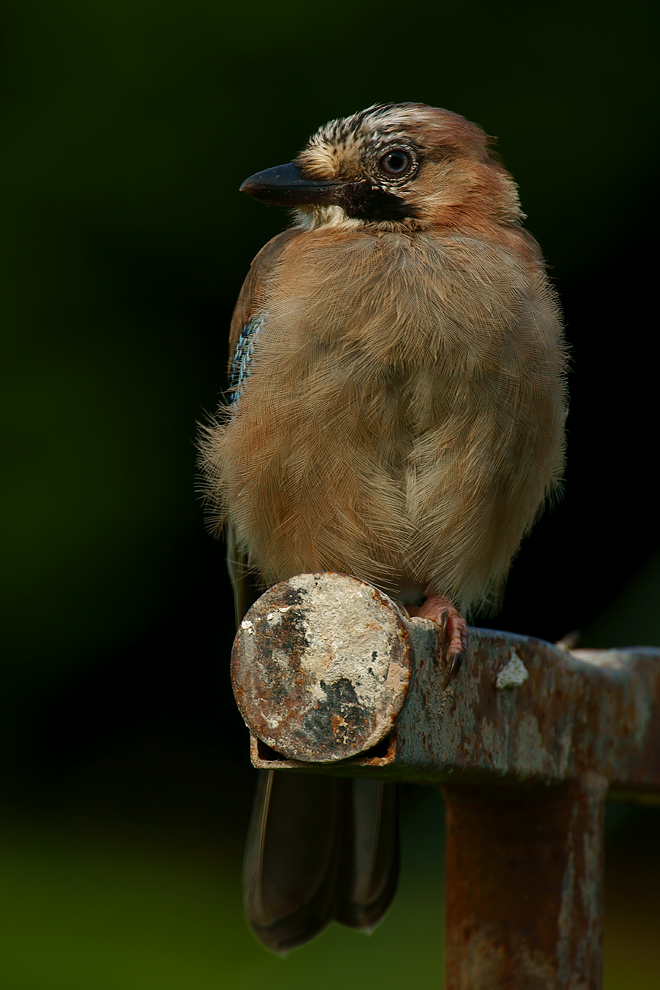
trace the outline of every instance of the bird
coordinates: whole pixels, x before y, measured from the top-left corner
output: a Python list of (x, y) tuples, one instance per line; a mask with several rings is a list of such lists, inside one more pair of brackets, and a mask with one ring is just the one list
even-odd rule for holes
[[(226, 534), (237, 621), (246, 612), (251, 592), (301, 573), (336, 571), (367, 581), (439, 627), (447, 681), (456, 676), (466, 649), (467, 620), (497, 607), (513, 557), (545, 504), (559, 493), (564, 466), (567, 352), (560, 306), (537, 242), (524, 227), (517, 187), (481, 127), (448, 110), (413, 102), (378, 104), (320, 127), (292, 162), (253, 174), (240, 191), (264, 203), (292, 209), (292, 225), (268, 242), (255, 257), (238, 298), (229, 332), (229, 387), (219, 411), (204, 428), (200, 442), (203, 491), (211, 530)], [(317, 935), (332, 919), (369, 932), (385, 914), (397, 889), (398, 857), (395, 785), (261, 770), (246, 852), (244, 876), (246, 916), (265, 946), (282, 954)]]

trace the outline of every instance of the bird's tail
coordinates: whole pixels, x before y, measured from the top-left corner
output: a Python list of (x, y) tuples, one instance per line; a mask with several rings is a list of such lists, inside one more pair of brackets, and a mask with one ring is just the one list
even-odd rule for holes
[(244, 876), (246, 914), (253, 930), (266, 946), (282, 954), (314, 937), (332, 920), (370, 932), (387, 911), (396, 891), (399, 861), (396, 786), (366, 779), (346, 779), (294, 773), (283, 771), (260, 771), (245, 859)]

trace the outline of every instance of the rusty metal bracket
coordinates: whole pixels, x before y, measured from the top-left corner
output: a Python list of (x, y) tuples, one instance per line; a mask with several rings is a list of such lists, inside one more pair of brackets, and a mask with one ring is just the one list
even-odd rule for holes
[(359, 776), (442, 785), (446, 803), (446, 987), (455, 990), (492, 990), (496, 988), (598, 990), (601, 984), (603, 818), (605, 797), (660, 802), (660, 650), (645, 648), (598, 651), (562, 649), (532, 638), (470, 628), (467, 653), (458, 676), (444, 689), (444, 656), (435, 625), (428, 620), (408, 617), (393, 601), (363, 582), (338, 574), (299, 575), (268, 590), (249, 610), (237, 634), (232, 655), (232, 679), (237, 703), (250, 731), (251, 762), (259, 768)]

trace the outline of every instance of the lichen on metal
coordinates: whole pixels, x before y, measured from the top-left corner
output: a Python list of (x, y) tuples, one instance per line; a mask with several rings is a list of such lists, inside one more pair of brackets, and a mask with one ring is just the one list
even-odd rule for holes
[(497, 675), (496, 682), (496, 689), (501, 690), (519, 687), (529, 676), (528, 671), (513, 649), (510, 660)]
[[(596, 771), (616, 793), (660, 794), (660, 655), (651, 648), (597, 651), (577, 650), (569, 653), (543, 641), (507, 633), (470, 628), (467, 653), (458, 675), (445, 690), (435, 625), (425, 618), (407, 619), (391, 600), (364, 583), (342, 575), (303, 575), (270, 589), (248, 613), (236, 640), (232, 669), (237, 701), (251, 732), (278, 753), (277, 767), (294, 768), (299, 763), (328, 762), (324, 772), (374, 774), (423, 783), (443, 783), (459, 772), (464, 779), (560, 782)], [(394, 733), (388, 756), (368, 752), (390, 732)], [(273, 762), (256, 757), (258, 767)]]
[(404, 617), (394, 602), (366, 583), (337, 574), (300, 575), (271, 588), (249, 610), (237, 634), (232, 655), (232, 677), (237, 703), (249, 728), (267, 745), (287, 757), (310, 763), (333, 762), (361, 753), (379, 743), (391, 730), (408, 692), (412, 662), (412, 649)]
[(507, 633), (470, 628), (466, 654), (458, 674), (445, 688), (444, 659), (436, 625), (424, 618), (407, 618), (391, 600), (362, 582), (340, 575), (302, 575), (267, 591), (245, 617), (234, 644), (232, 675), (237, 702), (251, 733), (251, 758), (256, 767), (441, 784), (446, 805), (446, 990), (600, 990), (602, 975), (602, 888), (603, 816), (606, 795), (660, 802), (660, 650), (640, 647), (623, 650), (577, 650)]

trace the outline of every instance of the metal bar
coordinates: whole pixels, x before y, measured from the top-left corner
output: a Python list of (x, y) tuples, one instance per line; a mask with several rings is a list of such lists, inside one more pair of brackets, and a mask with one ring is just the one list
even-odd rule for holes
[(250, 609), (236, 638), (232, 659), (232, 676), (237, 703), (251, 732), (251, 761), (260, 768), (440, 784), (446, 800), (446, 987), (451, 990), (597, 990), (601, 987), (603, 822), (605, 797), (660, 802), (660, 650), (645, 648), (570, 652), (533, 638), (471, 628), (467, 652), (458, 676), (445, 687), (444, 646), (433, 623), (405, 615), (394, 602), (364, 583), (340, 574), (301, 575), (271, 589)]
[(342, 575), (313, 575), (294, 578), (271, 589), (252, 607), (236, 637), (232, 665), (236, 701), (253, 736), (250, 753), (256, 767), (368, 776), (432, 784), (450, 783), (458, 774), (462, 783), (561, 783), (593, 772), (607, 780), (612, 796), (660, 800), (660, 651), (650, 648), (568, 652), (534, 638), (470, 628), (467, 653), (458, 676), (444, 689), (443, 657), (435, 626), (429, 620), (404, 617), (393, 603), (368, 585)]
[(576, 779), (587, 773), (596, 773), (606, 779), (613, 791), (633, 797), (635, 793), (660, 796), (660, 657), (657, 650), (642, 648), (612, 651), (575, 651), (572, 655), (536, 639), (486, 630), (470, 629), (468, 651), (457, 680), (444, 692), (434, 659), (436, 647), (434, 629), (419, 629), (420, 620), (413, 620), (412, 639), (416, 661), (412, 688), (396, 725), (397, 749), (390, 766), (404, 778), (443, 783), (458, 773), (464, 782), (538, 781), (547, 784)]

